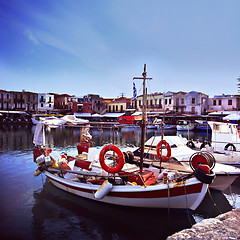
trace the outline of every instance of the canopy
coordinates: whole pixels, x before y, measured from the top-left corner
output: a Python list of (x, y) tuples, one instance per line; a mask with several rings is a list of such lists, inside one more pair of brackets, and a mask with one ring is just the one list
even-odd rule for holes
[(236, 121), (240, 120), (240, 114), (230, 114), (228, 115), (224, 117), (223, 116), (223, 120), (236, 120)]

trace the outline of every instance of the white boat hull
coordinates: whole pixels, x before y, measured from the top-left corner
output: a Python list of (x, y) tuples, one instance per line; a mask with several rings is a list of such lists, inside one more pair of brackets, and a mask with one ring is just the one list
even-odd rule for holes
[(113, 186), (112, 190), (102, 199), (97, 199), (93, 196), (100, 186), (89, 183), (76, 182), (62, 178), (46, 171), (44, 173), (53, 185), (63, 190), (79, 196), (98, 201), (110, 204), (133, 207), (150, 208), (165, 208), (188, 209), (195, 210), (199, 205), (202, 201), (206, 193), (208, 185), (200, 182), (195, 178), (189, 179), (184, 185), (183, 183), (179, 184), (175, 183), (165, 184), (159, 184), (154, 186), (150, 186), (144, 187), (138, 185), (136, 186), (129, 185), (117, 186)]

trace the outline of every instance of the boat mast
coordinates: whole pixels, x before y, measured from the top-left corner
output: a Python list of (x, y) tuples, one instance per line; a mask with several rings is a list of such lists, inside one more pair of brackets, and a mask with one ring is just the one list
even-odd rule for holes
[(146, 131), (146, 89), (145, 85), (146, 80), (150, 80), (153, 78), (146, 78), (147, 74), (146, 69), (146, 64), (144, 64), (144, 70), (142, 74), (142, 77), (134, 77), (133, 80), (138, 79), (142, 79), (143, 81), (143, 97), (142, 114), (141, 132), (141, 143), (140, 160), (140, 171), (142, 171), (143, 167), (143, 161), (144, 151), (144, 147)]

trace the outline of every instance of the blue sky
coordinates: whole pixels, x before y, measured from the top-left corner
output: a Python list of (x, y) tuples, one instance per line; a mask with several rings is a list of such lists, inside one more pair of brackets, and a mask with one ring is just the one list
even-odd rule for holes
[[(211, 97), (216, 94), (237, 94), (237, 79), (240, 75), (240, 0), (68, 0), (0, 0), (0, 89), (19, 91), (23, 89), (27, 91), (65, 93), (81, 96), (89, 93), (98, 94), (103, 97), (116, 97), (124, 93), (126, 97), (132, 97), (132, 77), (141, 76), (145, 62), (147, 65), (148, 76), (154, 79), (148, 83), (148, 92), (187, 91), (196, 90), (207, 94)], [(136, 85), (139, 92), (142, 88), (139, 80)]]

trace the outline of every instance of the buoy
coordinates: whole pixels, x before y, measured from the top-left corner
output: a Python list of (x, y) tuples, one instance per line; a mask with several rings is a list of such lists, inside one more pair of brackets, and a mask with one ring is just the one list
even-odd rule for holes
[(107, 181), (109, 180), (105, 180), (95, 193), (94, 196), (97, 199), (101, 199), (105, 197), (111, 190), (113, 186), (112, 184)]
[[(164, 161), (168, 161), (171, 156), (171, 148), (169, 144), (166, 142), (168, 141), (162, 140), (157, 144), (156, 148), (157, 154), (157, 155), (160, 160), (166, 162)], [(160, 150), (162, 148), (162, 144), (163, 146), (164, 144), (167, 149), (167, 155), (164, 157), (162, 157)]]
[[(116, 173), (120, 171), (123, 167), (125, 163), (124, 155), (120, 149), (117, 146), (113, 145), (110, 144), (110, 145), (105, 146), (101, 151), (99, 155), (99, 159), (101, 166), (106, 172), (111, 173)], [(112, 151), (116, 153), (117, 155), (117, 160), (116, 160), (118, 164), (117, 165), (117, 166), (110, 168), (105, 162), (105, 155), (108, 151)]]

